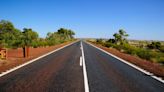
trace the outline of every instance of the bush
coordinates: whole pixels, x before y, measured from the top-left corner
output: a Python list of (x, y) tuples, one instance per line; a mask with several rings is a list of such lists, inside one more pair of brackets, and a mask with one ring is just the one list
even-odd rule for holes
[(35, 48), (36, 48), (40, 45), (38, 45), (38, 41), (32, 41), (31, 46)]
[(137, 52), (137, 56), (139, 56), (139, 57), (144, 59), (149, 60), (151, 59), (152, 55), (149, 50), (142, 49), (138, 49)]
[(160, 57), (157, 62), (163, 64), (164, 64), (164, 57)]
[(136, 55), (137, 51), (137, 48), (128, 44), (124, 44), (123, 47), (123, 48), (125, 52), (125, 53), (129, 54)]
[(162, 46), (158, 49), (162, 52), (164, 52), (164, 46)]
[(164, 50), (164, 46), (161, 46), (160, 49), (161, 52), (157, 51), (153, 51), (149, 49), (140, 48), (138, 47), (132, 46), (126, 43), (125, 43), (121, 45), (121, 44), (119, 45), (112, 43), (108, 41), (107, 42), (103, 42), (103, 41), (99, 39), (99, 40), (96, 41), (96, 43), (100, 44), (106, 47), (112, 47), (120, 51), (122, 51), (128, 54), (135, 55), (143, 59), (149, 60), (150, 61), (159, 63), (164, 64), (164, 53), (162, 53)]
[[(140, 48), (133, 46), (132, 46), (128, 44), (124, 44), (122, 45), (116, 45), (115, 48), (119, 50), (123, 49), (125, 53), (133, 55), (137, 55), (139, 57), (147, 60), (151, 60), (151, 58), (155, 58), (156, 59), (163, 56), (161, 55), (163, 54), (156, 52), (146, 49)], [(156, 62), (160, 62), (162, 61), (158, 61)]]
[(162, 63), (164, 64), (164, 53), (158, 52), (156, 52), (152, 51), (151, 53), (154, 58), (153, 62)]
[(96, 43), (101, 44), (103, 44), (103, 39), (96, 39)]
[(109, 42), (107, 42), (103, 44), (105, 45), (103, 46), (110, 48), (108, 47), (113, 47), (113, 44)]
[(110, 39), (107, 41), (106, 42), (112, 43), (116, 43), (116, 40), (114, 39)]
[(161, 43), (159, 42), (152, 42), (152, 43), (147, 45), (148, 48), (153, 49), (159, 49), (161, 47)]
[(118, 45), (114, 44), (113, 47), (120, 51), (124, 50), (123, 49), (123, 46), (122, 45)]

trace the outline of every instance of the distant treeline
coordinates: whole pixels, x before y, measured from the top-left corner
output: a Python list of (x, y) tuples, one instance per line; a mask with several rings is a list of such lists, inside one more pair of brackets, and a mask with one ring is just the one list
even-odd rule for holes
[(46, 38), (40, 38), (37, 32), (33, 31), (31, 28), (25, 28), (21, 31), (20, 29), (15, 28), (12, 22), (4, 20), (1, 20), (0, 23), (0, 48), (16, 48), (28, 46), (32, 47), (49, 46), (50, 46), (61, 43), (72, 40), (75, 38), (73, 37), (75, 34), (72, 30), (63, 28), (58, 29), (57, 32), (48, 32)]

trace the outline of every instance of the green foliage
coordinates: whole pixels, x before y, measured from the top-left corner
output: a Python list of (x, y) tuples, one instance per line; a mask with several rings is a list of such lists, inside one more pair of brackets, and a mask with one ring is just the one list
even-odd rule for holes
[(96, 42), (99, 44), (103, 44), (103, 39), (96, 39)]
[(118, 44), (122, 44), (127, 43), (127, 41), (126, 37), (130, 36), (122, 29), (120, 29), (118, 33), (113, 34), (113, 35), (115, 39), (115, 43)]
[[(115, 39), (109, 39), (109, 40), (105, 42), (104, 43), (102, 39), (97, 39), (95, 42), (98, 44), (100, 44), (106, 47), (111, 47), (116, 49), (122, 52), (136, 56), (140, 57), (140, 58), (148, 60), (152, 62), (155, 62), (164, 64), (164, 46), (159, 43), (161, 42), (153, 42), (147, 46), (152, 49), (158, 49), (161, 51), (152, 50), (144, 48), (140, 48), (144, 46), (142, 46), (136, 47), (138, 46), (133, 46), (129, 44), (126, 41), (126, 36), (127, 38), (128, 34), (126, 34), (126, 32), (122, 30), (119, 30), (119, 33), (115, 33), (114, 35)], [(119, 43), (121, 44), (118, 44)]]
[(39, 47), (43, 47), (48, 46), (48, 42), (44, 39), (42, 38), (40, 38), (34, 41), (32, 41), (31, 46), (35, 48)]
[(123, 50), (124, 48), (124, 52), (128, 54), (135, 55), (137, 54), (137, 50), (139, 50), (137, 48), (128, 44), (123, 44), (122, 47)]
[(0, 33), (12, 32), (10, 33), (12, 33), (14, 29), (15, 29), (13, 24), (9, 21), (3, 20), (1, 20), (0, 23)]
[(22, 47), (24, 43), (22, 40), (23, 36), (23, 34), (20, 30), (16, 29), (18, 31), (14, 33), (16, 34), (12, 34), (16, 37), (15, 40), (11, 40), (13, 41), (13, 45), (12, 43), (11, 48), (15, 48)]
[(158, 58), (157, 62), (163, 64), (164, 64), (164, 57), (159, 57), (161, 58)]
[(73, 39), (73, 35), (75, 35), (75, 33), (71, 30), (62, 28), (61, 27), (58, 31), (53, 33), (49, 32), (48, 31), (46, 39), (47, 41), (49, 46), (61, 43), (72, 40)]
[(36, 41), (38, 38), (38, 33), (36, 32), (31, 29), (24, 28), (23, 30), (25, 30), (21, 33), (23, 33), (22, 40), (24, 44), (22, 45), (25, 46), (32, 46), (32, 43), (36, 42)]
[(110, 48), (108, 47), (113, 47), (114, 44), (109, 42), (105, 42), (104, 45), (104, 46)]
[(150, 60), (152, 56), (152, 53), (150, 51), (143, 49), (138, 49), (136, 55), (137, 53), (137, 57), (138, 56), (141, 58), (148, 60)]
[(17, 47), (20, 42), (20, 38), (21, 32), (20, 30), (16, 29), (12, 23), (8, 21), (3, 20), (1, 21), (0, 22), (0, 41), (1, 47), (10, 47), (8, 48), (13, 47)]
[(103, 44), (105, 45), (104, 46), (108, 47), (112, 47), (118, 49), (116, 50), (123, 51), (125, 53), (137, 56), (144, 59), (149, 60), (153, 62), (164, 63), (164, 58), (163, 60), (164, 56), (164, 53), (157, 52), (150, 50), (142, 48), (137, 48), (139, 47), (132, 46), (128, 44), (119, 45), (107, 42)]
[(161, 43), (159, 42), (152, 42), (150, 45), (149, 43), (147, 47), (151, 49), (159, 49), (161, 47)]
[(164, 46), (162, 46), (164, 45), (160, 46), (159, 50), (162, 52), (164, 52)]
[(47, 33), (47, 37), (45, 39), (41, 38), (40, 39), (38, 33), (29, 28), (25, 28), (24, 27), (23, 32), (18, 29), (15, 28), (13, 24), (10, 21), (2, 20), (0, 22), (0, 47), (3, 48), (1, 47), (12, 48), (16, 48), (20, 47), (31, 46), (36, 48), (37, 47), (46, 46), (50, 46), (72, 40), (75, 37), (72, 37), (76, 34), (71, 30), (63, 28), (59, 28), (61, 29), (57, 30), (57, 32), (51, 33)]
[(111, 43), (116, 43), (115, 39), (110, 39), (106, 42)]
[(61, 34), (61, 38), (62, 36), (64, 41), (65, 40), (72, 39), (74, 37), (72, 36), (76, 34), (71, 30), (63, 28), (60, 28), (57, 32), (60, 36)]

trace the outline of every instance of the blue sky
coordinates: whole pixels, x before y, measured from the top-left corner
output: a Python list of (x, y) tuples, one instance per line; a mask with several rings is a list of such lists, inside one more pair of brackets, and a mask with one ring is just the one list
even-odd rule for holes
[(15, 26), (17, 28), (22, 30), (24, 27), (28, 28), (32, 28), (33, 30), (38, 32), (41, 37), (45, 37), (47, 32), (52, 32), (62, 27), (74, 30), (76, 34), (76, 37), (103, 38), (111, 38), (114, 33), (120, 29), (124, 29), (130, 35), (128, 39), (151, 40), (164, 40), (164, 0), (0, 0), (0, 21), (2, 19), (11, 21)]

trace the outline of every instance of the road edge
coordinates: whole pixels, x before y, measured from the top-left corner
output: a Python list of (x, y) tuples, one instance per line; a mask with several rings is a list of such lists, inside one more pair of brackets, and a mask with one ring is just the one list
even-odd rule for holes
[(143, 73), (150, 76), (151, 77), (163, 83), (164, 83), (164, 80), (161, 78), (154, 75), (154, 74), (147, 71), (129, 62), (119, 57), (104, 50), (88, 42), (84, 42), (95, 48), (113, 57), (117, 59), (130, 66)]
[(36, 61), (51, 54), (62, 49), (71, 45), (79, 41), (79, 40), (76, 41), (61, 47), (49, 52), (42, 55), (38, 57), (28, 61), (27, 62), (22, 64), (10, 69), (5, 71), (6, 72), (1, 72), (0, 75), (0, 77), (4, 76), (14, 71), (16, 71), (16, 70), (21, 68)]

